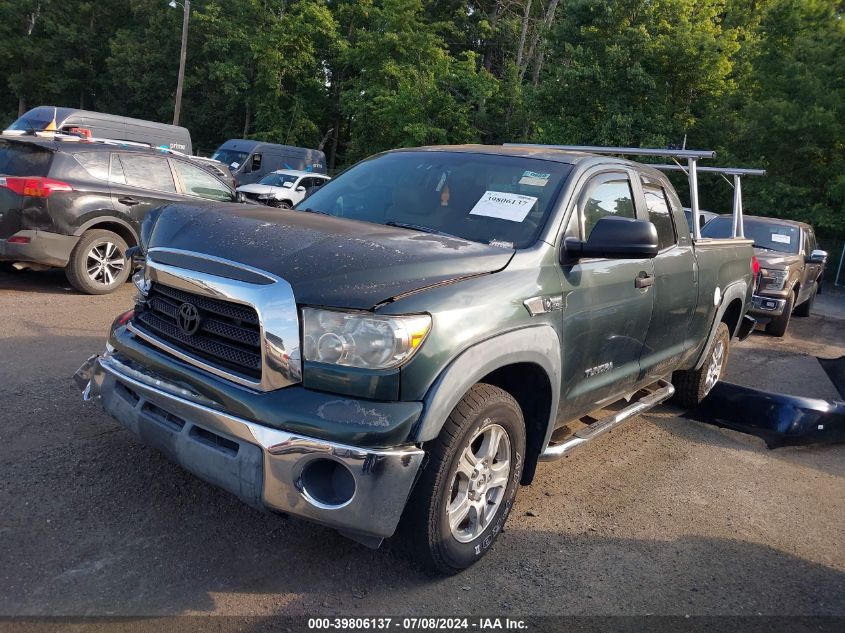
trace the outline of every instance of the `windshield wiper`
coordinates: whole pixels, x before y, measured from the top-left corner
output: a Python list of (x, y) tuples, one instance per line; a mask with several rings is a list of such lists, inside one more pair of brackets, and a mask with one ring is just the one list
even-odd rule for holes
[(754, 243), (752, 244), (753, 248), (758, 248), (764, 250), (770, 250), (768, 251), (776, 250), (768, 247), (764, 247), (755, 243)]
[(385, 225), (393, 227), (403, 228), (422, 232), (432, 234), (460, 239), (464, 239), (452, 234), (437, 230), (430, 227), (409, 223), (390, 221), (385, 223)]
[(315, 209), (309, 207), (305, 207), (300, 209), (298, 208), (295, 210), (324, 215), (331, 216), (332, 214), (326, 211)]

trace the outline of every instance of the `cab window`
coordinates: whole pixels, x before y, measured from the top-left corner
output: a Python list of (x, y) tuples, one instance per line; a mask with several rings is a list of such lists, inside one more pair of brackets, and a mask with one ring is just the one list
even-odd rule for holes
[(251, 160), (250, 166), (252, 172), (260, 171), (262, 163), (262, 154), (253, 154)]
[(659, 184), (643, 181), (643, 191), (649, 220), (656, 226), (658, 237), (659, 247), (661, 251), (673, 246), (677, 241), (675, 228), (664, 189)]
[(621, 217), (634, 219), (636, 216), (631, 187), (628, 177), (623, 174), (606, 174), (595, 177), (588, 187), (587, 193), (582, 199), (580, 207), (584, 220), (584, 233), (585, 239), (589, 239), (589, 235), (598, 220), (608, 216)]

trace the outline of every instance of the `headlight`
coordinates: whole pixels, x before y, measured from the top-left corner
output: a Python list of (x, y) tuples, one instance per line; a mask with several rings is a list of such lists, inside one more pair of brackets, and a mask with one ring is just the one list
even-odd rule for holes
[(271, 199), (275, 197), (274, 194), (261, 194), (256, 197), (260, 200), (262, 200)]
[(369, 369), (384, 369), (396, 367), (409, 359), (422, 344), (431, 327), (431, 317), (427, 315), (389, 316), (308, 308), (303, 308), (303, 340), (304, 360)]
[(782, 290), (788, 277), (788, 271), (784, 270), (775, 270), (762, 268), (761, 272), (763, 279), (766, 288), (778, 290)]

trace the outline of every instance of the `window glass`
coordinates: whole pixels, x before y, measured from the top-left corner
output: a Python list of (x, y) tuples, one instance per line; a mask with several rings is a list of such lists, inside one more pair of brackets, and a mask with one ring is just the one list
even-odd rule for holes
[(648, 212), (649, 219), (655, 226), (657, 230), (660, 251), (676, 244), (676, 236), (672, 218), (663, 188), (658, 185), (643, 182), (643, 191)]
[(111, 163), (110, 167), (109, 180), (111, 183), (122, 184), (126, 184), (126, 180), (123, 168), (120, 159), (116, 154), (111, 154)]
[(49, 170), (53, 153), (38, 146), (20, 142), (10, 142), (0, 141), (0, 174), (11, 176), (46, 176)]
[(185, 193), (208, 199), (220, 201), (232, 201), (233, 197), (232, 193), (224, 184), (201, 168), (178, 161), (172, 161), (185, 187)]
[(271, 172), (259, 180), (259, 184), (281, 187), (292, 187), (298, 176), (275, 172)]
[(104, 181), (108, 180), (109, 166), (109, 154), (105, 152), (87, 152), (74, 154), (74, 157), (91, 177)]
[[(799, 253), (800, 241), (800, 233), (797, 227), (772, 221), (754, 219), (746, 217), (744, 221), (744, 231), (746, 238), (753, 240), (753, 247), (761, 249), (795, 254)], [(721, 216), (713, 219), (702, 228), (702, 236), (708, 238), (727, 238), (732, 236), (732, 216)]]
[(533, 243), (546, 222), (562, 185), (571, 172), (571, 164), (513, 156), (465, 152), (404, 150), (367, 159), (316, 189), (297, 208), (351, 219), (400, 227), (410, 230), (451, 235), (504, 248), (524, 248)]
[(622, 217), (635, 219), (635, 210), (630, 185), (626, 178), (620, 175), (617, 179), (601, 181), (592, 187), (582, 205), (585, 222), (585, 236), (587, 240), (596, 223), (600, 218), (608, 216)]
[(244, 160), (246, 160), (248, 156), (248, 152), (240, 152), (233, 150), (225, 149), (227, 150), (219, 150), (214, 153), (211, 158), (220, 162), (228, 165), (233, 169), (237, 170), (242, 165)]
[(167, 158), (129, 154), (125, 154), (120, 157), (124, 172), (127, 185), (142, 188), (166, 192), (177, 192)]
[(251, 162), (251, 171), (259, 171), (261, 167), (262, 161), (262, 154), (253, 154)]

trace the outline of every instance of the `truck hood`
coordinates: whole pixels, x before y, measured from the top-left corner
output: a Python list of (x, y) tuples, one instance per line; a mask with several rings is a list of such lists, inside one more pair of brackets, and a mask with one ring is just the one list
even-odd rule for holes
[(148, 214), (142, 228), (143, 250), (161, 247), (211, 255), (272, 273), (290, 283), (298, 303), (365, 310), (400, 296), (432, 286), (501, 270), (508, 264), (515, 251), (455, 238), (301, 211), (272, 209), (227, 203), (210, 208), (190, 205), (175, 205), (163, 207)]
[(797, 264), (801, 264), (803, 257), (799, 254), (795, 254), (785, 253), (763, 249), (755, 248), (754, 253), (761, 267), (765, 268), (784, 269)]

